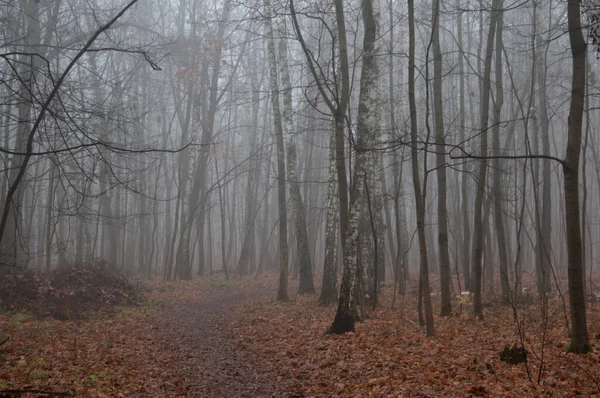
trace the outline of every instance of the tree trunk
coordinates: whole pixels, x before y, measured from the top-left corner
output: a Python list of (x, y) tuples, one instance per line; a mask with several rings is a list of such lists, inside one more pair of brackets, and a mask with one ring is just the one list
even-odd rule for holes
[(280, 110), (279, 88), (277, 58), (274, 35), (273, 34), (272, 9), (270, 0), (264, 0), (264, 6), (267, 18), (266, 22), (268, 45), (271, 99), (277, 151), (278, 195), (279, 221), (279, 241), (280, 263), (280, 271), (279, 288), (277, 298), (278, 301), (288, 301), (288, 264), (287, 217), (285, 179), (285, 153), (284, 146), (283, 129)]
[(240, 275), (244, 275), (248, 274), (249, 270), (254, 268), (256, 253), (256, 200), (256, 187), (259, 176), (259, 160), (257, 152), (258, 124), (258, 120), (260, 104), (259, 92), (261, 88), (261, 83), (257, 77), (258, 73), (258, 69), (255, 58), (252, 55), (249, 61), (251, 66), (250, 75), (252, 90), (252, 124), (250, 140), (250, 156), (248, 172), (248, 179), (246, 189), (246, 202), (244, 227), (245, 229), (241, 252), (237, 266), (238, 271)]
[[(181, 239), (176, 271), (180, 279), (192, 279), (192, 267), (190, 255), (191, 231), (196, 217), (200, 217), (199, 224), (201, 228), (204, 223), (204, 216), (203, 209), (206, 201), (204, 197), (207, 177), (207, 166), (210, 155), (210, 144), (212, 140), (215, 120), (217, 109), (220, 99), (218, 92), (219, 76), (222, 63), (221, 57), (224, 45), (224, 36), (230, 10), (231, 3), (229, 0), (224, 2), (222, 15), (219, 22), (218, 30), (212, 51), (211, 66), (212, 73), (210, 78), (208, 110), (204, 113), (205, 106), (195, 110), (197, 118), (202, 118), (202, 129), (200, 155), (194, 173), (194, 182), (188, 198), (188, 214), (186, 214), (186, 220), (182, 225)], [(204, 253), (201, 247), (198, 261), (202, 265), (204, 261)], [(208, 74), (208, 65), (204, 65), (202, 81)]]
[[(551, 175), (552, 161), (545, 158), (542, 162), (542, 181), (543, 179), (542, 192), (541, 236), (543, 251), (541, 262), (542, 267), (545, 271), (544, 274), (544, 284), (546, 293), (551, 291), (551, 279), (552, 271), (551, 267), (552, 239), (552, 188)], [(546, 58), (541, 43), (541, 39), (538, 35), (537, 40), (537, 46), (540, 52), (538, 59), (537, 75), (539, 91), (540, 115), (540, 120), (542, 148), (542, 155), (550, 156), (550, 126), (548, 106), (547, 85)], [(551, 45), (549, 39), (544, 47)]]
[[(377, 140), (375, 146), (374, 151), (371, 155), (373, 158), (373, 173), (371, 177), (369, 187), (370, 201), (372, 201), (372, 221), (374, 229), (374, 233), (375, 263), (374, 275), (375, 279), (373, 289), (373, 294), (374, 306), (377, 302), (377, 295), (380, 288), (385, 282), (385, 264), (386, 260), (385, 243), (386, 231), (387, 227), (384, 218), (384, 193), (382, 189), (382, 180), (384, 176), (385, 169), (381, 166), (383, 162), (383, 154), (380, 148), (382, 143)], [(381, 112), (376, 120), (381, 120)], [(382, 97), (383, 93), (379, 95)]]
[(474, 312), (477, 317), (482, 317), (481, 291), (482, 285), (482, 261), (484, 229), (483, 228), (482, 210), (485, 191), (485, 185), (488, 161), (486, 160), (488, 145), (488, 119), (490, 96), (491, 81), (490, 77), (491, 73), (491, 65), (496, 27), (499, 13), (502, 6), (502, 0), (494, 0), (492, 4), (490, 25), (487, 37), (487, 42), (485, 56), (484, 72), (482, 77), (483, 81), (482, 93), (480, 109), (480, 127), (481, 143), (480, 152), (481, 158), (479, 162), (479, 172), (477, 176), (477, 188), (474, 209), (473, 243), (471, 264), (473, 275), (474, 305)]
[(306, 224), (306, 214), (303, 199), (301, 195), (300, 186), (297, 176), (297, 155), (295, 135), (293, 120), (292, 97), (292, 91), (291, 82), (287, 57), (287, 42), (285, 29), (281, 20), (277, 29), (280, 36), (279, 47), (279, 59), (284, 106), (283, 117), (285, 134), (287, 138), (287, 173), (290, 183), (290, 195), (294, 211), (294, 219), (297, 248), (297, 259), (299, 263), (299, 271), (300, 277), (298, 294), (315, 294), (312, 272), (312, 266), (309, 243)]
[(337, 209), (338, 200), (337, 189), (335, 154), (335, 130), (333, 130), (331, 137), (329, 149), (329, 160), (328, 177), (329, 179), (327, 197), (327, 211), (325, 231), (325, 252), (323, 272), (322, 290), (319, 299), (319, 305), (328, 305), (337, 302), (337, 256), (338, 234), (338, 223), (339, 213)]
[(303, 38), (298, 22), (293, 0), (290, 0), (290, 10), (295, 30), (312, 74), (322, 98), (330, 110), (334, 118), (335, 124), (336, 150), (336, 165), (338, 184), (338, 195), (340, 218), (339, 218), (342, 246), (344, 251), (349, 214), (348, 197), (348, 183), (346, 174), (345, 151), (345, 141), (344, 130), (347, 106), (350, 98), (350, 78), (346, 32), (343, 0), (334, 0), (336, 17), (336, 21), (339, 44), (339, 55), (341, 83), (339, 94), (332, 94), (332, 100), (321, 82), (322, 77), (318, 72), (313, 61), (313, 55), (309, 50)]
[[(503, 190), (502, 177), (502, 162), (499, 158), (494, 160), (493, 181), (494, 223), (496, 227), (496, 235), (500, 265), (500, 275), (502, 294), (502, 304), (508, 304), (509, 298), (509, 284), (507, 247), (506, 242), (506, 234), (504, 226), (504, 218), (502, 206), (502, 194)], [(492, 134), (493, 132), (493, 156), (500, 156), (500, 127), (501, 113), (504, 101), (503, 72), (503, 65), (502, 61), (503, 51), (503, 43), (502, 39), (503, 25), (503, 16), (501, 11), (497, 21), (496, 34), (495, 62), (496, 98), (493, 113), (494, 116)]]
[[(26, 36), (26, 44), (23, 50), (24, 54), (19, 59), (20, 66), (19, 77), (20, 82), (18, 92), (19, 100), (17, 104), (18, 116), (17, 136), (16, 140), (15, 151), (22, 154), (13, 154), (9, 162), (8, 175), (8, 186), (15, 189), (10, 197), (10, 188), (7, 195), (3, 200), (3, 216), (0, 234), (0, 265), (19, 266), (26, 266), (25, 252), (27, 251), (22, 233), (23, 207), (24, 196), (27, 186), (28, 176), (21, 176), (22, 180), (18, 181), (21, 169), (27, 165), (28, 159), (23, 153), (28, 151), (28, 137), (30, 133), (33, 103), (36, 90), (36, 84), (37, 70), (42, 66), (40, 62), (44, 53), (40, 47), (41, 34), (40, 27), (40, 6), (36, 0), (23, 1), (24, 13), (26, 17), (24, 31), (20, 33)], [(40, 54), (40, 57), (27, 54)]]
[(345, 142), (344, 129), (347, 106), (350, 98), (350, 76), (344, 12), (343, 4), (343, 0), (334, 0), (336, 15), (336, 21), (338, 33), (341, 82), (341, 89), (340, 94), (337, 100), (337, 107), (333, 112), (335, 123), (336, 151), (336, 162), (338, 194), (338, 199), (340, 215), (339, 219), (342, 247), (343, 251), (345, 247), (345, 240), (348, 227), (349, 208), (348, 199), (348, 183), (346, 174), (345, 151)]
[[(463, 234), (462, 235), (462, 268), (465, 291), (471, 291), (470, 262), (470, 245), (471, 241), (470, 232), (469, 209), (469, 194), (468, 183), (470, 178), (468, 163), (464, 162), (462, 166), (461, 181), (461, 199), (462, 221)], [(465, 132), (465, 88), (463, 38), (462, 12), (459, 12), (457, 19), (457, 28), (458, 44), (460, 52), (459, 57), (459, 88), (460, 92), (459, 127), (459, 137), (460, 143), (464, 145), (466, 143)], [(460, 0), (456, 0), (457, 5), (457, 9), (460, 9)]]
[(379, 72), (377, 62), (377, 52), (376, 41), (377, 37), (378, 11), (371, 0), (364, 0), (363, 5), (363, 18), (365, 30), (363, 45), (363, 60), (360, 84), (359, 106), (357, 120), (357, 137), (354, 179), (352, 186), (350, 207), (345, 245), (343, 254), (344, 262), (344, 267), (337, 311), (332, 325), (327, 333), (340, 334), (354, 330), (354, 325), (356, 320), (354, 294), (357, 277), (358, 242), (359, 224), (363, 207), (363, 201), (367, 177), (372, 177), (372, 172), (368, 158), (369, 146), (376, 140), (378, 122), (375, 110), (379, 105), (380, 93), (378, 88)]
[(408, 90), (410, 113), (411, 139), (411, 157), (413, 180), (413, 184), (416, 206), (417, 228), (419, 244), (420, 260), (420, 278), (419, 289), (425, 308), (425, 320), (427, 335), (434, 336), (434, 327), (433, 312), (429, 284), (429, 276), (427, 250), (427, 244), (425, 236), (425, 189), (422, 190), (419, 173), (418, 150), (417, 146), (418, 138), (418, 130), (415, 91), (415, 33), (414, 0), (408, 0), (409, 36), (409, 63), (408, 72), (409, 86)]
[(439, 265), (440, 269), (441, 301), (441, 316), (448, 316), (452, 313), (450, 283), (451, 285), (450, 262), (448, 244), (447, 186), (445, 137), (444, 126), (442, 94), (442, 55), (440, 47), (439, 27), (440, 21), (440, 0), (434, 0), (433, 5), (432, 28), (432, 42), (434, 73), (433, 89), (434, 95), (434, 114), (436, 137), (436, 161), (438, 185), (438, 196), (437, 200)]
[(587, 45), (583, 36), (580, 18), (580, 0), (568, 0), (568, 27), (572, 58), (572, 83), (570, 107), (568, 122), (568, 138), (566, 156), (563, 164), (564, 176), (565, 217), (566, 221), (568, 262), (568, 284), (572, 331), (571, 336), (571, 343), (568, 350), (577, 353), (588, 353), (590, 349), (586, 318), (586, 311), (583, 280), (583, 273), (580, 219), (579, 190), (579, 157), (580, 157), (586, 71), (586, 53)]

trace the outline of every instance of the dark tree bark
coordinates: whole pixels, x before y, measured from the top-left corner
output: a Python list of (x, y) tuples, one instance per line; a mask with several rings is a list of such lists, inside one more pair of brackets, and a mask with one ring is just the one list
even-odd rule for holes
[(446, 156), (444, 124), (442, 92), (442, 55), (440, 47), (439, 27), (440, 21), (440, 0), (433, 1), (432, 34), (432, 42), (434, 73), (433, 89), (434, 97), (434, 114), (436, 138), (436, 161), (438, 185), (438, 196), (437, 201), (439, 265), (440, 269), (441, 301), (441, 316), (449, 316), (452, 312), (450, 283), (451, 285), (450, 261), (448, 243), (447, 187)]
[(568, 122), (568, 138), (566, 156), (563, 164), (564, 182), (565, 213), (567, 237), (568, 267), (568, 284), (572, 331), (571, 336), (571, 343), (568, 350), (577, 353), (586, 353), (590, 351), (590, 347), (587, 327), (582, 254), (580, 219), (579, 188), (579, 170), (584, 102), (584, 98), (586, 74), (586, 56), (587, 44), (583, 36), (580, 17), (580, 0), (569, 0), (567, 9), (568, 17), (569, 38), (572, 57), (572, 82), (570, 108)]
[(434, 327), (433, 312), (430, 293), (427, 248), (425, 229), (425, 189), (422, 190), (419, 173), (418, 154), (417, 141), (418, 143), (418, 130), (415, 91), (415, 33), (414, 0), (409, 0), (408, 4), (409, 16), (409, 35), (408, 90), (410, 113), (411, 139), (412, 143), (411, 148), (411, 158), (413, 178), (413, 183), (416, 206), (417, 228), (419, 244), (420, 259), (419, 308), (421, 308), (421, 298), (425, 308), (425, 316), (426, 332), (428, 336), (433, 336), (435, 331)]
[(480, 128), (481, 144), (480, 153), (482, 158), (479, 162), (479, 171), (477, 175), (477, 188), (474, 209), (473, 243), (471, 264), (473, 277), (474, 303), (474, 312), (476, 316), (482, 317), (482, 305), (481, 301), (482, 279), (482, 260), (484, 240), (483, 217), (482, 210), (483, 206), (488, 162), (486, 158), (488, 146), (488, 133), (489, 109), (491, 82), (491, 65), (495, 34), (498, 17), (502, 4), (502, 0), (494, 0), (492, 4), (490, 26), (488, 31), (484, 65), (482, 94), (480, 108)]

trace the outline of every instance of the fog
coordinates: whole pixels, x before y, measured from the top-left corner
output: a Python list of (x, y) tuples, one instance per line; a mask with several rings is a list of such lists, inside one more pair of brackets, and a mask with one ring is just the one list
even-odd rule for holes
[(0, 107), (1, 197), (0, 252), (2, 265), (45, 271), (64, 265), (100, 259), (124, 273), (169, 280), (209, 274), (250, 275), (271, 271), (280, 273), (279, 300), (288, 298), (287, 279), (299, 279), (299, 293), (312, 293), (320, 287), (321, 303), (340, 302), (333, 331), (345, 331), (350, 321), (356, 285), (375, 303), (379, 286), (386, 282), (404, 294), (407, 279), (421, 279), (428, 333), (432, 331), (430, 284), (441, 290), (442, 312), (451, 310), (451, 283), (475, 294), (475, 312), (481, 312), (480, 291), (497, 287), (503, 301), (522, 291), (522, 275), (532, 277), (541, 296), (555, 290), (557, 282), (568, 277), (572, 313), (581, 303), (600, 255), (600, 164), (594, 126), (599, 117), (596, 74), (597, 14), (591, 1), (568, 11), (566, 3), (549, 0), (515, 3), (500, 1), (312, 1), (100, 0), (90, 1), (28, 0), (0, 2)]

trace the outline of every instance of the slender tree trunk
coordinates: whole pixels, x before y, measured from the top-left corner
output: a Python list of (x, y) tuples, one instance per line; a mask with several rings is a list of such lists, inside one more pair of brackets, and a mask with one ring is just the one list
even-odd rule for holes
[[(586, 124), (585, 122), (585, 133), (583, 138), (583, 142), (581, 150), (581, 172), (582, 176), (581, 181), (581, 234), (582, 242), (581, 247), (583, 283), (584, 289), (584, 298), (586, 295), (586, 271), (589, 265), (587, 253), (588, 239), (587, 240), (588, 213), (588, 204), (587, 159), (587, 151), (589, 139), (590, 122), (589, 111), (585, 113)], [(584, 109), (589, 110), (589, 90), (587, 80), (589, 73), (586, 61), (586, 88), (584, 92)]]
[[(462, 268), (465, 291), (471, 291), (470, 262), (470, 245), (471, 241), (470, 232), (469, 207), (469, 190), (468, 183), (470, 178), (468, 163), (464, 162), (462, 166), (461, 185), (461, 200), (463, 237), (462, 238)], [(458, 13), (457, 20), (457, 32), (459, 49), (461, 53), (459, 56), (459, 80), (460, 100), (459, 119), (459, 140), (462, 145), (466, 144), (465, 131), (465, 88), (464, 65), (462, 11)], [(460, 7), (460, 0), (456, 0), (458, 10)]]
[[(173, 259), (175, 256), (177, 239), (180, 234), (181, 225), (184, 221), (183, 212), (184, 214), (185, 201), (184, 199), (187, 193), (187, 187), (189, 178), (188, 173), (190, 165), (190, 150), (184, 150), (180, 153), (177, 172), (178, 192), (175, 207), (175, 216), (170, 243), (167, 248), (166, 255), (164, 279), (169, 281), (172, 277), (173, 263)], [(187, 99), (185, 113), (178, 109), (177, 114), (178, 121), (181, 128), (181, 138), (180, 143), (181, 147), (187, 145), (189, 138), (189, 133), (192, 114), (193, 97), (192, 93), (194, 86), (191, 80), (186, 87), (186, 93)], [(182, 236), (179, 236), (180, 241)]]
[(338, 199), (337, 190), (335, 148), (335, 130), (332, 130), (332, 134), (329, 149), (329, 171), (328, 176), (329, 180), (327, 198), (327, 211), (325, 231), (325, 256), (324, 260), (322, 288), (319, 300), (319, 305), (328, 305), (337, 302), (337, 256), (338, 234), (338, 223), (339, 213), (337, 210)]
[[(502, 304), (508, 304), (509, 298), (509, 288), (508, 261), (506, 242), (506, 234), (504, 226), (504, 219), (502, 205), (502, 194), (503, 190), (502, 177), (502, 162), (499, 158), (494, 160), (493, 181), (494, 223), (496, 227), (496, 235), (500, 265), (500, 276), (502, 292)], [(493, 136), (492, 152), (494, 156), (500, 156), (500, 127), (501, 113), (504, 101), (503, 72), (503, 61), (502, 63), (503, 45), (502, 35), (503, 29), (503, 16), (501, 11), (497, 21), (496, 34), (495, 63), (496, 96), (493, 113), (494, 117), (492, 130)]]
[(292, 91), (291, 82), (287, 57), (287, 40), (285, 37), (285, 30), (282, 22), (280, 22), (277, 29), (281, 37), (279, 41), (279, 59), (284, 107), (283, 116), (284, 128), (287, 139), (287, 173), (290, 183), (290, 195), (294, 211), (294, 219), (297, 250), (298, 253), (297, 258), (300, 277), (298, 294), (315, 294), (312, 272), (312, 266), (309, 243), (306, 224), (306, 214), (303, 199), (301, 195), (300, 186), (297, 175), (297, 152), (293, 119), (292, 98)]
[(429, 283), (429, 276), (427, 250), (427, 246), (425, 234), (425, 195), (426, 189), (422, 190), (419, 169), (417, 141), (418, 143), (418, 134), (417, 115), (415, 93), (415, 33), (414, 0), (408, 0), (409, 36), (409, 61), (408, 72), (409, 86), (408, 90), (410, 113), (411, 139), (412, 143), (411, 148), (411, 157), (413, 180), (413, 184), (416, 206), (417, 228), (419, 244), (420, 260), (420, 272), (419, 295), (422, 297), (425, 308), (425, 320), (427, 335), (434, 336), (434, 324)]
[(452, 311), (451, 298), (451, 291), (450, 287), (451, 283), (450, 262), (448, 244), (448, 234), (447, 193), (446, 156), (444, 124), (442, 94), (442, 55), (440, 47), (439, 27), (440, 21), (440, 0), (434, 0), (433, 5), (432, 28), (432, 42), (434, 73), (433, 89), (434, 95), (434, 114), (436, 137), (436, 161), (438, 185), (438, 196), (437, 201), (439, 261), (440, 269), (441, 301), (441, 316), (446, 316), (450, 315)]
[(406, 217), (406, 208), (404, 205), (404, 195), (402, 187), (402, 179), (404, 167), (398, 165), (400, 161), (395, 152), (393, 158), (393, 171), (395, 175), (394, 181), (395, 189), (394, 201), (396, 238), (396, 251), (394, 269), (395, 267), (395, 278), (400, 294), (405, 294), (406, 284), (408, 277), (408, 271), (405, 259), (405, 255), (408, 245), (407, 241), (408, 237)]
[(46, 231), (45, 238), (45, 271), (49, 272), (51, 267), (52, 255), (52, 240), (55, 223), (53, 223), (54, 201), (56, 180), (58, 175), (58, 167), (50, 160), (50, 165), (51, 169), (46, 202), (46, 223), (45, 227)]
[(579, 160), (581, 148), (582, 123), (583, 119), (585, 85), (586, 53), (587, 45), (583, 36), (580, 17), (580, 0), (569, 0), (567, 5), (569, 36), (572, 58), (572, 84), (570, 108), (568, 123), (568, 138), (566, 156), (563, 164), (566, 229), (567, 234), (568, 268), (568, 278), (572, 332), (571, 333), (571, 343), (568, 350), (577, 353), (588, 353), (590, 349), (586, 317), (586, 309), (584, 292), (580, 218), (579, 191)]
[[(220, 98), (218, 94), (219, 75), (222, 63), (221, 57), (224, 45), (224, 37), (230, 10), (231, 2), (228, 0), (224, 2), (214, 47), (211, 60), (211, 70), (208, 105), (208, 109), (206, 113), (196, 109), (196, 117), (202, 117), (202, 130), (200, 154), (194, 174), (194, 182), (188, 198), (188, 213), (182, 226), (180, 249), (178, 253), (177, 269), (179, 277), (183, 279), (192, 279), (192, 267), (190, 255), (191, 232), (194, 220), (199, 216), (199, 226), (202, 236), (204, 232), (204, 206), (206, 202), (204, 197), (206, 189), (207, 171), (210, 144), (212, 140), (216, 114)], [(202, 268), (204, 260), (203, 242), (200, 242), (199, 262)], [(203, 68), (203, 73), (208, 74), (207, 64)], [(202, 105), (200, 109), (206, 109)]]
[[(548, 276), (546, 274), (551, 271), (547, 268), (548, 264), (545, 260), (545, 243), (542, 236), (541, 213), (540, 209), (542, 205), (540, 201), (539, 188), (541, 186), (539, 168), (540, 160), (533, 160), (531, 169), (532, 179), (532, 190), (534, 202), (534, 221), (536, 242), (534, 247), (536, 279), (539, 294), (542, 299), (546, 297)], [(538, 61), (538, 54), (536, 50), (536, 41), (538, 21), (537, 14), (537, 6), (534, 2), (532, 16), (532, 24), (534, 31), (531, 40), (532, 67), (531, 76), (531, 93), (529, 106), (533, 128), (533, 135), (531, 152), (536, 154), (540, 153), (540, 138), (538, 119), (538, 114), (536, 104), (536, 71), (539, 70)], [(529, 140), (527, 137), (527, 145), (529, 145)]]
[(257, 149), (258, 125), (258, 121), (260, 100), (259, 95), (260, 85), (257, 78), (258, 71), (253, 58), (251, 58), (252, 68), (251, 74), (252, 94), (252, 118), (253, 124), (251, 129), (250, 146), (250, 158), (248, 172), (248, 179), (246, 189), (246, 202), (244, 227), (245, 227), (244, 239), (242, 245), (241, 253), (238, 261), (237, 268), (240, 275), (244, 275), (248, 274), (249, 270), (254, 268), (256, 253), (256, 240), (255, 236), (256, 230), (255, 222), (256, 216), (256, 186), (259, 173), (259, 169)]
[[(405, 232), (406, 226), (405, 207), (400, 205), (403, 201), (402, 181), (403, 167), (399, 164), (405, 160), (398, 157), (398, 151), (394, 151), (392, 155), (392, 164), (394, 188), (394, 204), (396, 239), (396, 253), (392, 257), (394, 260), (393, 267), (394, 271), (395, 287), (397, 286), (401, 294), (405, 294), (405, 282), (408, 276), (406, 270), (404, 262), (405, 240), (408, 234)], [(389, 61), (389, 92), (391, 135), (392, 140), (396, 139), (397, 129), (395, 117), (396, 107), (395, 103), (394, 80), (394, 25), (393, 0), (389, 0), (388, 8), (390, 28)], [(390, 246), (392, 246), (392, 239), (389, 238)], [(392, 225), (390, 218), (389, 225)], [(401, 74), (403, 69), (400, 68)]]
[(487, 278), (488, 290), (489, 294), (493, 296), (494, 294), (494, 286), (493, 247), (491, 230), (489, 222), (490, 218), (491, 205), (491, 201), (489, 198), (492, 195), (489, 195), (487, 200), (485, 200), (484, 207), (484, 244), (485, 252), (484, 254), (485, 276)]
[[(398, 240), (394, 238), (392, 226), (396, 223), (392, 216), (390, 200), (392, 197), (391, 193), (389, 192), (388, 183), (386, 175), (386, 167), (384, 163), (384, 156), (379, 156), (379, 166), (381, 171), (379, 174), (382, 196), (382, 205), (385, 218), (385, 234), (387, 246), (386, 258), (389, 258), (386, 263), (381, 265), (378, 270), (378, 277), (381, 285), (385, 281), (386, 267), (387, 264), (391, 265), (392, 273), (396, 268), (394, 264), (396, 259), (396, 251), (394, 251), (394, 247), (398, 242)], [(394, 136), (389, 136), (388, 140), (393, 140)], [(395, 280), (395, 274), (393, 273), (391, 277)], [(385, 279), (381, 279), (382, 276)]]
[[(373, 242), (375, 251), (374, 256), (375, 261), (373, 273), (375, 279), (372, 294), (374, 307), (377, 303), (377, 295), (380, 288), (385, 281), (385, 264), (386, 260), (385, 245), (386, 230), (387, 228), (384, 218), (384, 202), (382, 186), (382, 179), (385, 178), (384, 174), (385, 170), (381, 167), (383, 162), (383, 154), (380, 149), (381, 145), (378, 138), (376, 138), (374, 152), (371, 154), (373, 163), (372, 167), (373, 173), (370, 179), (369, 190), (369, 195), (368, 206), (372, 207), (369, 217), (372, 218)], [(381, 112), (378, 112), (377, 120), (381, 121)], [(384, 96), (380, 86), (380, 97)], [(376, 135), (380, 138), (380, 132)]]
[(481, 289), (482, 285), (481, 277), (482, 271), (483, 236), (484, 236), (482, 212), (485, 190), (485, 185), (488, 161), (486, 160), (488, 145), (488, 119), (490, 96), (491, 81), (490, 76), (495, 33), (499, 13), (502, 6), (502, 0), (494, 0), (492, 5), (490, 25), (487, 37), (487, 42), (485, 56), (484, 72), (482, 77), (483, 83), (480, 111), (480, 128), (481, 142), (480, 153), (483, 158), (479, 162), (479, 172), (477, 176), (477, 188), (474, 209), (473, 243), (471, 264), (473, 272), (474, 308), (475, 316), (482, 317)]
[(28, 157), (22, 154), (28, 151), (28, 139), (31, 129), (32, 107), (36, 90), (36, 79), (41, 59), (37, 56), (26, 55), (32, 53), (43, 55), (42, 49), (39, 47), (41, 38), (40, 23), (40, 7), (38, 2), (32, 1), (23, 1), (25, 20), (24, 30), (20, 33), (26, 36), (26, 44), (23, 55), (19, 57), (20, 68), (19, 72), (20, 82), (18, 91), (20, 99), (17, 104), (18, 118), (17, 134), (15, 150), (21, 154), (12, 155), (9, 163), (8, 180), (8, 186), (15, 189), (9, 189), (6, 196), (3, 200), (3, 214), (0, 232), (0, 265), (19, 266), (26, 265), (25, 254), (27, 250), (23, 236), (23, 205), (28, 179), (20, 170), (28, 164)]
[[(542, 196), (541, 235), (543, 246), (542, 266), (545, 271), (544, 278), (545, 291), (550, 292), (551, 290), (552, 271), (551, 266), (552, 242), (552, 186), (551, 175), (552, 161), (545, 158), (542, 162)], [(550, 154), (550, 126), (548, 106), (547, 81), (547, 69), (545, 52), (542, 51), (541, 38), (537, 36), (537, 46), (540, 52), (537, 70), (537, 75), (539, 90), (540, 114), (540, 125), (542, 132), (541, 136), (542, 146), (542, 153), (548, 157)], [(544, 48), (547, 48), (550, 44), (549, 37)]]
[(285, 153), (284, 146), (283, 129), (280, 110), (280, 100), (276, 49), (273, 32), (272, 9), (270, 0), (264, 0), (264, 6), (267, 17), (266, 20), (269, 60), (270, 80), (270, 86), (273, 117), (277, 150), (278, 194), (279, 222), (279, 241), (280, 263), (280, 271), (279, 288), (277, 298), (278, 301), (288, 301), (288, 264), (289, 260), (288, 256), (286, 192), (285, 185)]

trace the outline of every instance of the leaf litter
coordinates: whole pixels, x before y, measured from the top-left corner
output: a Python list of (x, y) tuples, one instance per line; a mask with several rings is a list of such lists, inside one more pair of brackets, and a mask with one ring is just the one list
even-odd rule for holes
[[(324, 334), (333, 319), (336, 307), (317, 307), (317, 296), (295, 296), (292, 301), (282, 303), (274, 301), (277, 281), (275, 276), (226, 280), (220, 276), (165, 283), (149, 281), (137, 305), (124, 305), (76, 319), (60, 320), (27, 312), (5, 312), (0, 317), (0, 390), (34, 390), (90, 397), (359, 397), (556, 397), (600, 395), (599, 343), (592, 338), (593, 353), (581, 357), (565, 353), (569, 338), (561, 300), (548, 300), (548, 323), (541, 322), (538, 303), (532, 301), (518, 307), (519, 324), (525, 331), (526, 364), (511, 365), (500, 360), (500, 351), (520, 341), (511, 308), (488, 303), (483, 320), (473, 319), (467, 302), (461, 306), (457, 297), (453, 316), (436, 319), (436, 336), (428, 339), (418, 324), (414, 291), (398, 299), (394, 309), (391, 305), (392, 288), (383, 288), (380, 306), (356, 326), (356, 332), (340, 336)], [(596, 303), (589, 303), (588, 318), (590, 334), (600, 328), (600, 313)], [(526, 365), (532, 377), (528, 381)]]
[(28, 391), (46, 391), (48, 395), (32, 394), (18, 396), (49, 396), (53, 393), (66, 393), (74, 396), (97, 397), (210, 397), (233, 396), (239, 397), (278, 396), (275, 385), (256, 370), (260, 368), (254, 356), (234, 345), (236, 331), (231, 322), (238, 314), (240, 302), (251, 303), (258, 297), (272, 294), (272, 290), (264, 285), (271, 282), (267, 277), (262, 283), (244, 279), (229, 281), (219, 278), (200, 278), (189, 282), (180, 281), (165, 283), (156, 281), (146, 284), (146, 293), (141, 303), (135, 306), (119, 306), (110, 311), (91, 314), (81, 319), (57, 320), (50, 317), (43, 319), (26, 312), (4, 312), (0, 317), (0, 336), (7, 336), (8, 340), (0, 347), (0, 392), (9, 390)]
[[(511, 365), (500, 360), (500, 354), (505, 346), (520, 342), (511, 307), (487, 303), (483, 321), (474, 319), (470, 307), (463, 305), (461, 312), (456, 301), (453, 317), (436, 317), (436, 336), (427, 339), (417, 320), (417, 296), (411, 293), (399, 298), (395, 309), (391, 309), (392, 289), (388, 288), (382, 291), (381, 305), (362, 322), (356, 324), (356, 332), (338, 336), (324, 334), (331, 324), (336, 307), (318, 307), (316, 296), (298, 296), (291, 302), (279, 303), (268, 297), (247, 306), (242, 313), (244, 320), (240, 330), (245, 346), (250, 347), (269, 365), (269, 371), (285, 390), (298, 396), (311, 397), (509, 397), (530, 397), (600, 396), (599, 341), (591, 339), (593, 353), (581, 356), (566, 353), (569, 337), (561, 300), (548, 300), (548, 322), (542, 322), (539, 303), (534, 300), (517, 306), (518, 321), (524, 330), (528, 364)], [(594, 302), (588, 308), (589, 332), (600, 329), (600, 309)], [(533, 381), (527, 378), (527, 365)]]

